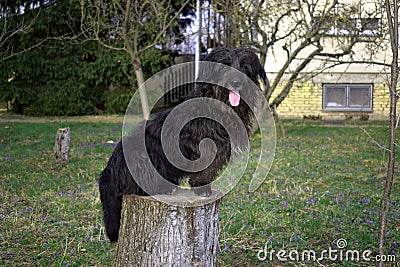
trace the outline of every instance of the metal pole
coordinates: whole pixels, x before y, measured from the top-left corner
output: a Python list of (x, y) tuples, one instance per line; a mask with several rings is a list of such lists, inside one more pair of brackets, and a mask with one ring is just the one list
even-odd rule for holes
[(195, 76), (197, 80), (199, 70), (199, 66), (201, 51), (201, 45), (202, 21), (201, 4), (200, 0), (196, 0), (196, 10), (197, 26), (198, 26), (196, 39), (195, 58)]

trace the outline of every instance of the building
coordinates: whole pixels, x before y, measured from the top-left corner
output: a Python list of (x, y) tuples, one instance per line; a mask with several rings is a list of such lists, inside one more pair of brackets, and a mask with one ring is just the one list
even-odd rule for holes
[[(304, 68), (296, 79), (287, 97), (278, 105), (277, 110), (280, 116), (284, 118), (296, 118), (333, 119), (381, 120), (388, 119), (389, 111), (389, 91), (386, 83), (389, 79), (390, 68), (383, 65), (391, 63), (391, 53), (384, 12), (377, 0), (364, 0), (360, 1), (344, 0), (337, 2), (330, 11), (326, 11), (328, 5), (334, 1), (314, 1), (308, 0), (308, 2), (316, 5), (312, 12), (307, 5), (309, 17), (304, 24), (311, 28), (313, 24), (318, 22), (318, 33), (315, 37), (323, 47), (324, 53), (340, 53), (348, 43), (356, 40), (349, 54), (339, 58), (317, 56)], [(289, 44), (293, 47), (287, 48), (288, 41), (277, 42), (267, 55), (265, 67), (272, 84), (289, 57), (302, 41), (300, 33), (298, 39)], [(284, 74), (271, 97), (272, 100), (280, 93), (301, 62), (315, 49), (315, 44), (303, 49), (297, 56), (297, 62), (293, 61)], [(286, 26), (294, 23), (293, 19), (287, 19)], [(281, 31), (290, 31), (291, 25)], [(318, 21), (320, 17), (325, 18)]]

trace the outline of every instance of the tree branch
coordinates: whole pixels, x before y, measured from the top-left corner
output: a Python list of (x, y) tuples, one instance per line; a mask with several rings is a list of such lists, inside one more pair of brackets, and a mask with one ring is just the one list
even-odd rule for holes
[[(316, 50), (315, 50), (304, 60), (302, 62), (295, 70), (291, 75), (288, 81), (282, 90), (279, 94), (270, 104), (270, 106), (274, 107), (278, 107), (281, 103), (286, 97), (289, 93), (293, 85), (293, 84), (302, 70), (312, 61), (314, 57), (320, 53), (323, 49), (323, 47), (322, 46), (318, 46)], [(274, 83), (275, 85), (275, 80)]]
[(165, 32), (171, 25), (173, 21), (177, 18), (185, 7), (189, 2), (191, 0), (186, 0), (182, 6), (176, 13), (169, 21), (160, 31), (156, 36), (154, 39), (154, 41), (150, 44), (139, 50), (138, 49), (138, 53), (140, 53), (146, 50), (155, 46), (159, 41), (162, 36)]

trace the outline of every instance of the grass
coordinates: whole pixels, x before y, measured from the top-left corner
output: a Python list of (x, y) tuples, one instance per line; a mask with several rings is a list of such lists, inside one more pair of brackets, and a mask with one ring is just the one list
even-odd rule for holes
[[(240, 184), (223, 199), (220, 222), (220, 251), (218, 255), (218, 266), (270, 266), (271, 262), (257, 260), (257, 253), (267, 245), (269, 249), (292, 251), (335, 249), (339, 238), (347, 240), (347, 249), (362, 251), (369, 249), (376, 253), (379, 220), (380, 200), (384, 184), (387, 152), (376, 145), (375, 141), (383, 146), (387, 145), (388, 135), (387, 122), (363, 122), (362, 126), (371, 137), (367, 136), (358, 123), (327, 124), (322, 122), (284, 121), (287, 139), (278, 138), (277, 149), (273, 166), (265, 183), (254, 193), (248, 194), (249, 174), (245, 175)], [(105, 237), (97, 184), (98, 175), (104, 167), (113, 149), (108, 140), (119, 141), (122, 121), (102, 123), (91, 120), (84, 122), (61, 120), (45, 120), (38, 123), (18, 122), (19, 118), (10, 122), (2, 121), (0, 125), (0, 266), (113, 266), (116, 246), (110, 245)], [(396, 255), (400, 253), (400, 186), (396, 175), (392, 193), (385, 253)], [(70, 163), (56, 166), (53, 151), (56, 129), (66, 126), (71, 128), (71, 142)], [(320, 264), (324, 266), (370, 266), (371, 262), (332, 262), (324, 259)], [(294, 261), (289, 265), (300, 266), (313, 266), (319, 263)], [(275, 253), (273, 266), (288, 264), (277, 260)], [(252, 151), (257, 152), (258, 147), (254, 146)], [(400, 167), (398, 160), (395, 166)]]

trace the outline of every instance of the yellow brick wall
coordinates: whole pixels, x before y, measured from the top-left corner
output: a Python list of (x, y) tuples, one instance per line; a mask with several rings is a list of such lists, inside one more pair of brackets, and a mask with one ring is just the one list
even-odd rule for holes
[[(373, 94), (374, 92), (373, 99), (373, 118), (380, 119), (387, 119), (389, 118), (390, 104), (390, 95), (389, 90), (386, 84), (375, 84)], [(397, 108), (399, 108), (399, 105), (397, 105)]]
[[(374, 84), (373, 89), (373, 112), (356, 112), (352, 111), (348, 112), (328, 111), (323, 111), (322, 106), (322, 84), (313, 83), (310, 81), (303, 83), (298, 83), (293, 86), (289, 94), (283, 102), (277, 107), (278, 114), (283, 118), (292, 118), (301, 119), (312, 116), (313, 117), (318, 117), (329, 120), (329, 119), (336, 120), (349, 119), (356, 120), (360, 119), (381, 120), (387, 120), (389, 113), (389, 91), (387, 85), (383, 84)], [(274, 92), (271, 98), (272, 101), (282, 89), (285, 83), (282, 83)], [(400, 108), (399, 103), (397, 108)]]

